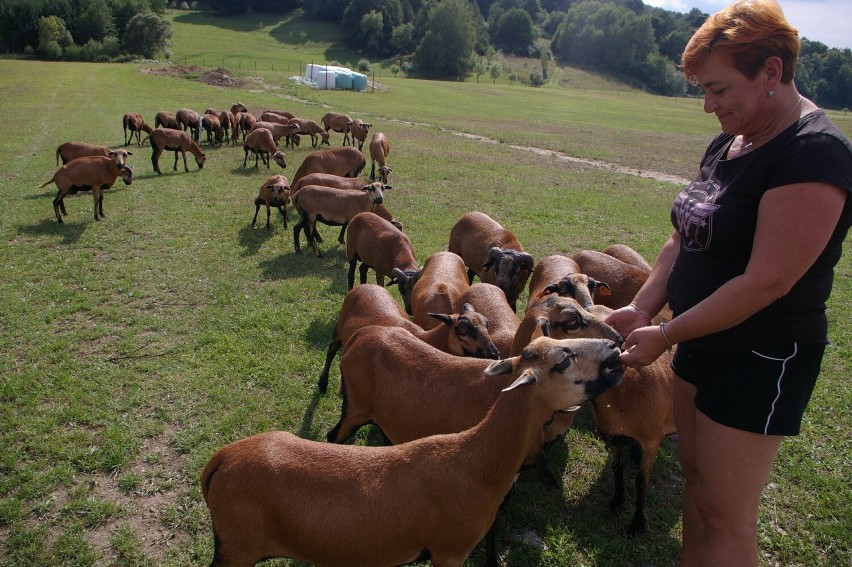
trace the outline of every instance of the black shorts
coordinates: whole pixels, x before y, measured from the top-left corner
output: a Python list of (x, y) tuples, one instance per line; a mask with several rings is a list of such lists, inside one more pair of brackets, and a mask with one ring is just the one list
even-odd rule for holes
[(767, 435), (798, 435), (803, 414), (813, 391), (826, 345), (813, 343), (792, 343), (761, 348), (753, 351), (722, 352), (697, 350), (680, 344), (672, 361), (672, 368), (677, 376), (696, 386), (695, 404), (697, 409), (720, 424), (741, 430)]

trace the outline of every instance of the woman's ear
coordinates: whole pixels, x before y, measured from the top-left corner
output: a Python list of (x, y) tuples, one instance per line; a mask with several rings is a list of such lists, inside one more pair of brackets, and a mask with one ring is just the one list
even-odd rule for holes
[(776, 56), (770, 56), (764, 63), (762, 70), (764, 74), (764, 86), (765, 90), (770, 97), (769, 92), (774, 93), (780, 83), (783, 72), (783, 63), (780, 57)]

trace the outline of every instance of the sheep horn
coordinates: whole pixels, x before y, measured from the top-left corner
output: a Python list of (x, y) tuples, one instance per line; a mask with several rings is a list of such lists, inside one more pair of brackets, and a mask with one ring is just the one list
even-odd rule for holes
[(534, 267), (534, 259), (531, 254), (525, 253), (521, 253), (519, 256), (521, 262), (520, 267), (525, 268), (530, 271), (532, 271)]
[(489, 251), (488, 257), (488, 261), (483, 265), (483, 270), (488, 271), (494, 264), (494, 262), (499, 260), (503, 253), (503, 251), (498, 247), (492, 247)]

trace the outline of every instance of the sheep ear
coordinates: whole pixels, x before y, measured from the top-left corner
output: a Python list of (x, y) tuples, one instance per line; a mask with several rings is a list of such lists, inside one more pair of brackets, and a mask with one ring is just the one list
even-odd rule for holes
[(603, 282), (597, 282), (597, 286), (594, 290), (602, 296), (610, 296), (612, 293), (610, 288), (607, 283)]
[(539, 299), (547, 295), (554, 293), (558, 291), (558, 284), (554, 283), (550, 284), (538, 293), (536, 297)]
[(383, 191), (387, 191), (393, 189), (393, 187), (388, 185), (383, 185)]
[(537, 325), (540, 329), (544, 337), (551, 337), (551, 331), (549, 319), (541, 318), (537, 320)]
[(439, 320), (440, 321), (448, 325), (452, 325), (452, 316), (445, 314), (433, 313), (429, 312), (428, 315)]
[(489, 376), (497, 376), (511, 373), (513, 369), (513, 364), (517, 361), (519, 357), (514, 357), (505, 359), (493, 361), (485, 368), (484, 373)]
[(475, 311), (474, 307), (469, 303), (464, 303), (461, 313), (467, 313)]
[(501, 391), (506, 392), (521, 386), (532, 385), (538, 383), (538, 373), (533, 369), (527, 369), (509, 386)]

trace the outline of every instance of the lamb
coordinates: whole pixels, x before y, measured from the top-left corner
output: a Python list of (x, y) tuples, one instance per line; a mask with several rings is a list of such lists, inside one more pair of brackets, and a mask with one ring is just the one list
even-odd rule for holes
[(256, 159), (255, 167), (258, 168), (258, 156), (267, 166), (267, 170), (270, 166), (270, 161), (275, 161), (281, 168), (286, 168), (285, 153), (279, 149), (270, 131), (264, 128), (250, 131), (245, 137), (243, 146), (244, 150), (244, 160), (243, 167), (246, 167), (249, 152), (253, 153)]
[(105, 146), (75, 141), (71, 141), (62, 144), (56, 148), (56, 162), (58, 166), (60, 157), (63, 165), (77, 158), (88, 156), (98, 156), (109, 157), (115, 159), (118, 165), (125, 165), (128, 157), (133, 153), (123, 149), (113, 150)]
[(179, 130), (180, 129), (176, 115), (174, 113), (166, 111), (159, 111), (155, 116), (155, 128), (159, 127)]
[(474, 275), (478, 275), (481, 281), (497, 285), (505, 294), (510, 305), (515, 312), (517, 300), (534, 268), (534, 259), (530, 254), (526, 253), (515, 235), (484, 213), (478, 212), (471, 212), (461, 216), (451, 230), (449, 244), (449, 250), (460, 255), (468, 267), (468, 278), (472, 284)]
[(323, 144), (330, 145), (329, 134), (326, 130), (322, 128), (319, 124), (312, 120), (294, 117), (288, 120), (291, 122), (299, 125), (301, 133), (310, 135), (312, 142), (312, 147), (316, 147)]
[(280, 124), (273, 122), (261, 121), (257, 121), (250, 127), (249, 132), (260, 128), (264, 128), (270, 131), (276, 144), (278, 143), (280, 139), (300, 132), (298, 124)]
[(173, 171), (177, 171), (178, 153), (182, 155), (186, 173), (189, 172), (186, 157), (186, 152), (189, 151), (194, 157), (199, 169), (203, 168), (206, 158), (205, 154), (198, 145), (185, 131), (169, 129), (154, 129), (141, 143), (143, 144), (150, 139), (152, 150), (152, 157), (151, 159), (154, 171), (161, 175), (159, 164), (159, 159), (164, 150), (175, 151), (175, 158)]
[(439, 350), (455, 356), (466, 356), (495, 359), (499, 356), (488, 331), (489, 321), (469, 304), (464, 305), (452, 315), (433, 313), (429, 315), (442, 323), (428, 331), (410, 321), (397, 302), (385, 288), (371, 284), (363, 284), (352, 289), (344, 299), (327, 352), (325, 364), (318, 383), (319, 390), (323, 395), (327, 389), (330, 366), (336, 354), (358, 329), (372, 325), (388, 327), (401, 327), (421, 341)]
[(301, 178), (311, 173), (325, 173), (345, 177), (358, 177), (366, 165), (366, 161), (362, 153), (353, 147), (337, 147), (313, 152), (306, 157), (294, 175), (292, 181), (293, 185), (297, 185)]
[(103, 206), (103, 191), (112, 187), (119, 175), (127, 186), (131, 184), (133, 169), (114, 157), (98, 156), (84, 156), (68, 162), (55, 172), (52, 178), (39, 186), (40, 188), (54, 182), (58, 189), (57, 196), (53, 201), (54, 211), (58, 223), (63, 223), (61, 215), (67, 214), (64, 204), (64, 197), (69, 193), (73, 195), (80, 191), (92, 191), (94, 202), (94, 220), (97, 221), (104, 217)]
[(286, 556), (317, 565), (400, 565), (428, 556), (436, 567), (459, 566), (491, 527), (499, 508), (531, 446), (539, 444), (542, 425), (555, 411), (578, 404), (617, 384), (622, 376), (616, 346), (605, 340), (557, 341), (541, 338), (517, 358), (492, 362), (491, 373), (511, 372), (515, 380), (501, 392), (488, 415), (472, 428), (453, 435), (435, 436), (392, 447), (341, 446), (300, 439), (287, 432), (266, 432), (224, 446), (210, 459), (201, 476), (201, 492), (210, 511), (214, 534), (214, 565), (249, 565), (271, 556)]
[(608, 295), (610, 287), (604, 282), (600, 282), (582, 273), (578, 264), (570, 257), (559, 255), (550, 255), (537, 262), (529, 281), (529, 296), (527, 306), (527, 310), (548, 294), (555, 293), (559, 295), (572, 297), (580, 303), (584, 308), (588, 308), (594, 304), (593, 295), (597, 290), (602, 295)]
[(190, 130), (192, 137), (196, 142), (200, 142), (201, 119), (201, 115), (195, 111), (187, 108), (181, 108), (175, 114), (178, 124), (180, 130)]
[(317, 257), (322, 257), (315, 238), (317, 222), (342, 227), (338, 241), (344, 245), (343, 235), (350, 220), (360, 212), (372, 210), (376, 205), (383, 204), (384, 192), (390, 190), (390, 186), (376, 182), (365, 186), (358, 192), (335, 188), (312, 185), (303, 187), (292, 197), (295, 208), (301, 211), (301, 219), (294, 227), (294, 245), (296, 253), (301, 253), (299, 235), (302, 230)]
[[(360, 274), (360, 283), (365, 284), (369, 268), (374, 268), (377, 285), (384, 287), (384, 277), (392, 277), (396, 280), (409, 281), (405, 273), (420, 275), (411, 240), (390, 222), (371, 212), (361, 212), (351, 218), (347, 229), (346, 242), (346, 256), (349, 263), (348, 290), (353, 288), (357, 263), (361, 261)], [(397, 270), (403, 272), (403, 276), (393, 276)], [(414, 286), (412, 282), (408, 289)], [(414, 276), (414, 282), (418, 277)]]
[(483, 314), (488, 320), (488, 331), (491, 339), (501, 356), (505, 357), (510, 354), (515, 335), (520, 323), (517, 316), (508, 304), (504, 292), (492, 284), (482, 283), (474, 283), (459, 297), (459, 303), (472, 305), (477, 312)]
[(431, 312), (449, 313), (459, 304), (460, 298), (470, 285), (467, 278), (463, 261), (456, 253), (441, 251), (432, 254), (425, 261), (419, 277), (412, 290), (411, 297), (411, 312), (414, 322), (423, 328), (428, 330), (437, 325), (427, 313)]
[[(141, 132), (148, 134), (153, 130), (147, 123), (146, 125), (144, 118), (140, 113), (129, 112), (124, 115), (122, 120), (125, 140), (123, 145), (127, 146), (135, 135), (137, 141), (137, 145), (141, 145)], [(130, 136), (127, 135), (128, 131), (130, 132)]]
[(387, 183), (387, 176), (392, 170), (386, 166), (386, 160), (390, 150), (390, 145), (386, 135), (380, 132), (375, 132), (372, 137), (369, 146), (369, 151), (371, 158), (371, 169), (370, 180), (376, 180), (376, 163), (379, 164), (378, 174), (380, 179), (383, 183)]
[(650, 275), (650, 270), (628, 263), (608, 254), (593, 250), (583, 250), (572, 256), (580, 267), (582, 272), (600, 282), (606, 282), (609, 293), (599, 288), (594, 292), (594, 300), (596, 304), (600, 304), (615, 309), (628, 305), (633, 299), (635, 295)]
[(321, 118), (321, 122), (325, 130), (329, 132), (333, 131), (345, 134), (344, 135), (343, 145), (346, 146), (349, 141), (350, 127), (352, 122), (352, 118), (345, 114), (340, 113), (328, 112)]
[(260, 187), (258, 196), (255, 200), (256, 210), (251, 224), (252, 228), (256, 225), (256, 221), (261, 205), (266, 205), (267, 216), (266, 229), (271, 227), (270, 223), (271, 207), (276, 207), (281, 214), (284, 220), (284, 226), (287, 227), (287, 223), (286, 206), (290, 199), (290, 188), (286, 177), (279, 175), (273, 175), (266, 180)]
[(350, 131), (352, 138), (352, 145), (355, 146), (355, 140), (358, 139), (358, 147), (359, 151), (362, 151), (367, 135), (372, 124), (368, 124), (359, 119), (354, 119), (350, 125)]

